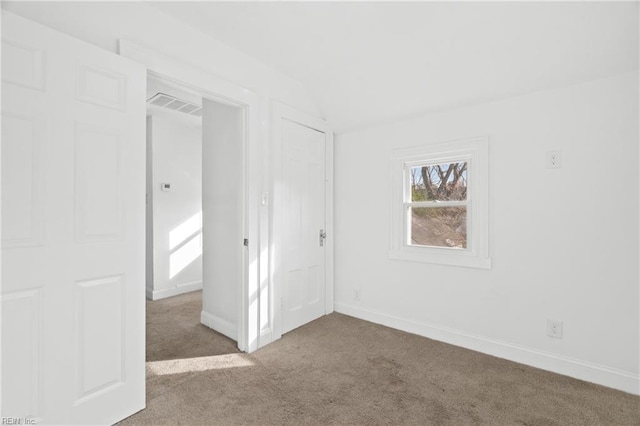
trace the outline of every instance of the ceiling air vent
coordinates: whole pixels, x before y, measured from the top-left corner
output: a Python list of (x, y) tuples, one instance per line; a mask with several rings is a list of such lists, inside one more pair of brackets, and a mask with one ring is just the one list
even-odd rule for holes
[(179, 99), (173, 96), (163, 93), (158, 93), (146, 101), (149, 103), (156, 106), (165, 108), (186, 113), (192, 115), (197, 116), (201, 116), (201, 106), (182, 99)]

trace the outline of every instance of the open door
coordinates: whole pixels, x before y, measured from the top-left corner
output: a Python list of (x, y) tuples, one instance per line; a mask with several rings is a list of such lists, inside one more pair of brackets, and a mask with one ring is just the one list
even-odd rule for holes
[(113, 424), (145, 407), (145, 296), (144, 292), (145, 242), (145, 68), (133, 62), (7, 12), (2, 12), (2, 205), (1, 372), (2, 378), (1, 417), (21, 420), (21, 424)]

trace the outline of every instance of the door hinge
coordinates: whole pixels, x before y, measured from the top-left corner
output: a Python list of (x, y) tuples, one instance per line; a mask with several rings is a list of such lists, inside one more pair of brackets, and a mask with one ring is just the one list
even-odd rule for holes
[(246, 237), (243, 241), (243, 245), (246, 247), (248, 247), (249, 243), (249, 241)]
[(322, 229), (320, 229), (319, 236), (319, 244), (321, 247), (324, 246), (324, 242), (326, 238), (326, 232)]

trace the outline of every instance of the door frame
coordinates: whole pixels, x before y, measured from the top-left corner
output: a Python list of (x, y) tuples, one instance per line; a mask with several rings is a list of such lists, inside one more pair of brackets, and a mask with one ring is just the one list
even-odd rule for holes
[(285, 289), (282, 274), (283, 263), (282, 258), (282, 230), (285, 225), (282, 221), (282, 215), (277, 212), (284, 210), (284, 200), (276, 185), (283, 177), (282, 152), (282, 120), (291, 121), (325, 134), (325, 224), (327, 236), (325, 242), (325, 315), (334, 312), (334, 240), (333, 195), (334, 186), (333, 166), (334, 136), (326, 121), (303, 112), (280, 102), (273, 101), (271, 105), (272, 136), (271, 140), (272, 162), (271, 190), (273, 195), (273, 202), (270, 214), (273, 252), (270, 261), (270, 280), (273, 284), (273, 298), (271, 303), (273, 315), (273, 340), (279, 339), (282, 335), (282, 303)]
[(242, 137), (242, 171), (243, 181), (241, 185), (243, 189), (241, 209), (244, 217), (240, 232), (250, 243), (247, 248), (239, 252), (241, 268), (238, 275), (241, 286), (238, 296), (237, 342), (239, 350), (246, 352), (254, 352), (258, 347), (258, 310), (259, 303), (255, 303), (255, 299), (258, 294), (258, 282), (259, 264), (258, 253), (259, 231), (258, 227), (259, 209), (248, 200), (258, 200), (258, 185), (260, 173), (259, 148), (260, 118), (260, 98), (255, 92), (232, 83), (217, 76), (127, 40), (119, 40), (119, 54), (144, 65), (150, 74), (163, 80), (174, 83), (206, 95), (207, 99), (241, 108), (244, 118), (244, 125)]

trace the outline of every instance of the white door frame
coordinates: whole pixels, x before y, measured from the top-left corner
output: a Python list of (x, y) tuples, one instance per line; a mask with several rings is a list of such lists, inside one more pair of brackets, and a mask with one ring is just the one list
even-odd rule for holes
[(277, 184), (283, 178), (282, 161), (282, 120), (288, 120), (321, 132), (325, 134), (325, 223), (327, 237), (325, 241), (326, 258), (325, 269), (325, 315), (334, 312), (334, 238), (333, 215), (333, 154), (334, 142), (333, 133), (325, 121), (279, 102), (274, 101), (271, 106), (272, 116), (272, 159), (273, 169), (271, 181), (271, 189), (273, 196), (273, 202), (271, 214), (272, 240), (273, 253), (271, 257), (270, 273), (270, 279), (273, 284), (273, 300), (271, 304), (273, 308), (273, 341), (282, 336), (282, 300), (284, 293), (282, 273), (283, 264), (282, 259), (282, 228), (287, 225), (282, 222), (282, 218), (275, 215), (273, 209), (282, 211), (284, 207), (281, 193), (277, 188)]
[(145, 65), (150, 73), (164, 80), (170, 81), (204, 94), (209, 99), (242, 108), (245, 121), (242, 144), (243, 158), (242, 170), (243, 179), (242, 209), (244, 217), (241, 234), (249, 239), (249, 249), (240, 254), (242, 267), (238, 278), (242, 284), (239, 292), (237, 325), (238, 329), (237, 343), (240, 350), (247, 352), (255, 351), (258, 347), (258, 303), (252, 303), (250, 299), (258, 296), (258, 278), (259, 269), (258, 248), (259, 237), (257, 203), (250, 204), (249, 200), (258, 200), (258, 182), (260, 174), (260, 163), (258, 159), (260, 123), (259, 96), (254, 92), (195, 67), (187, 65), (178, 59), (168, 57), (126, 40), (120, 40), (119, 45), (120, 55)]

